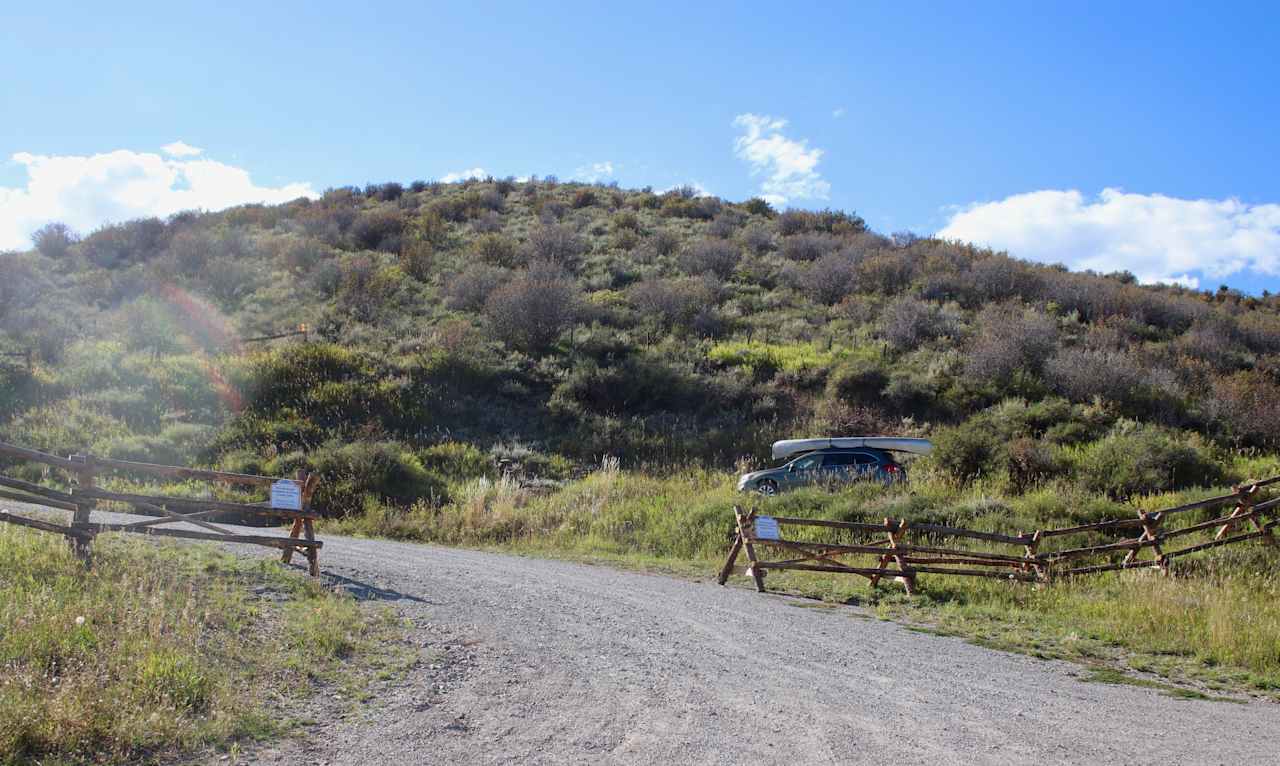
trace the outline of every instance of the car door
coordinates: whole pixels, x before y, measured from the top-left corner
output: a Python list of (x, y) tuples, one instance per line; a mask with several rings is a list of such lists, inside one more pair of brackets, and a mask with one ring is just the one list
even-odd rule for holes
[(857, 452), (852, 455), (854, 461), (853, 472), (856, 477), (862, 479), (874, 479), (879, 477), (880, 461), (878, 457), (872, 454), (864, 452)]
[(789, 464), (786, 475), (786, 484), (792, 488), (804, 486), (811, 484), (818, 480), (822, 459), (822, 455), (807, 455), (796, 460)]
[(847, 482), (857, 477), (857, 473), (855, 465), (855, 453), (829, 453), (823, 456), (822, 479), (825, 483), (842, 483)]

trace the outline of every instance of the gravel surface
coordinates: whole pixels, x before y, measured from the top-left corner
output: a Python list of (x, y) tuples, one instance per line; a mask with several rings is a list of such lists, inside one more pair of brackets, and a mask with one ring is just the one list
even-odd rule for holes
[(283, 747), (265, 762), (378, 763), (612, 763), (731, 764), (895, 762), (928, 764), (1089, 763), (1276, 763), (1280, 757), (1275, 735), (1280, 706), (1173, 699), (1154, 690), (1081, 682), (1080, 667), (983, 649), (959, 640), (914, 632), (851, 608), (814, 608), (811, 602), (715, 585), (576, 564), (382, 541), (329, 539), (322, 555), (323, 568), (389, 596), (397, 593), (422, 599), (400, 603), (405, 613), (437, 628), (436, 649), (462, 650), (463, 670), (438, 687), (430, 659), (395, 690), (360, 715), (317, 729), (306, 748)]
[(414, 640), (424, 655), (417, 667), (363, 708), (309, 729), (303, 737), (259, 750), (243, 760), (258, 763), (386, 764), (607, 763), (665, 764), (818, 763), (977, 764), (1042, 763), (1280, 763), (1280, 705), (1258, 701), (1245, 704), (1175, 699), (1150, 689), (1082, 682), (1079, 666), (984, 649), (956, 639), (915, 632), (849, 607), (818, 608), (811, 602), (736, 588), (577, 564), (375, 540), (326, 538), (320, 562), (328, 577), (358, 597), (392, 604), (416, 625)]

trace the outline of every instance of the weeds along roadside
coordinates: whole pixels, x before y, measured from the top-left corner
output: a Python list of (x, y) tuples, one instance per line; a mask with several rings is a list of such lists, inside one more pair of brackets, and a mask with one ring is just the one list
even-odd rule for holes
[(144, 761), (207, 748), (222, 749), (288, 732), (296, 723), (289, 711), (315, 689), (337, 686), (349, 694), (360, 694), (356, 670), (393, 661), (397, 628), (391, 615), (364, 610), (358, 604), (271, 562), (243, 559), (208, 546), (169, 544), (101, 536), (95, 549), (95, 566), (87, 572), (59, 538), (3, 525), (0, 529), (0, 715), (0, 764)]

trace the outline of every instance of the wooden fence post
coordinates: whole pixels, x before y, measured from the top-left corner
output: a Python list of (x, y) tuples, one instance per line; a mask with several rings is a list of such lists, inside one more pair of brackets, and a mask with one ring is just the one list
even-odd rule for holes
[[(297, 476), (301, 492), (303, 510), (310, 513), (311, 509), (311, 494), (314, 490), (316, 477), (311, 476), (305, 469), (299, 469)], [(306, 551), (309, 567), (309, 574), (313, 577), (319, 577), (320, 573), (318, 561), (318, 549), (314, 546), (308, 546)], [(314, 524), (310, 516), (303, 519), (303, 528), (305, 539), (311, 542), (315, 542)]]
[[(902, 573), (901, 579), (904, 585), (907, 595), (915, 595), (917, 592), (915, 575), (900, 553), (895, 553), (893, 557)], [(896, 531), (890, 534), (890, 547), (896, 550), (908, 528), (908, 521), (900, 518)]]
[[(1047, 578), (1038, 557), (1038, 549), (1041, 539), (1041, 531), (1037, 530), (1031, 537), (1030, 541), (1024, 546), (1024, 555), (1027, 561), (1023, 568), (1023, 572), (1033, 572), (1038, 578), (1038, 585), (1043, 583)], [(1020, 533), (1020, 536), (1026, 537), (1025, 533)]]
[[(886, 517), (884, 520), (885, 530), (888, 537), (885, 544), (888, 548), (893, 547), (893, 529), (890, 524), (890, 519)], [(886, 568), (892, 557), (887, 553), (879, 557), (877, 567), (878, 569), (882, 570)], [(881, 578), (881, 574), (875, 574), (870, 577), (870, 587), (876, 588)]]
[(1233, 519), (1246, 514), (1252, 510), (1253, 496), (1257, 489), (1257, 484), (1248, 487), (1240, 486), (1235, 488), (1237, 503), (1226, 523), (1222, 525), (1216, 533), (1214, 539), (1219, 540), (1229, 533), (1235, 526)]
[[(94, 533), (91, 528), (91, 511), (97, 501), (88, 497), (78, 497), (70, 528), (76, 533), (71, 540), (73, 551), (87, 566), (92, 564), (92, 544)], [(72, 455), (69, 459), (81, 465), (76, 471), (78, 489), (96, 489), (96, 468), (92, 454)]]
[[(727, 559), (718, 576), (718, 583), (723, 586), (733, 572), (734, 566), (739, 555), (742, 550), (744, 541), (740, 527), (735, 523), (735, 531), (734, 538)], [(737, 508), (735, 505), (735, 518), (737, 513)]]
[(751, 540), (750, 526), (753, 522), (755, 514), (755, 509), (744, 515), (739, 506), (734, 505), (734, 512), (739, 536), (746, 552), (749, 563), (748, 573), (753, 577), (758, 592), (765, 592), (764, 579), (765, 573), (757, 567), (758, 560)]
[[(879, 557), (878, 569), (884, 570), (891, 561), (895, 561), (902, 573), (898, 578), (903, 584), (908, 595), (913, 595), (917, 593), (915, 575), (911, 568), (904, 560), (901, 553), (894, 553), (906, 532), (908, 523), (905, 519), (896, 522), (885, 516), (884, 525), (888, 535), (887, 543), (888, 551)], [(872, 587), (877, 586), (881, 577), (880, 573), (870, 577), (870, 583)]]
[(1135, 546), (1126, 556), (1123, 563), (1127, 565), (1136, 561), (1141, 549), (1149, 544), (1155, 555), (1153, 565), (1159, 567), (1164, 575), (1169, 575), (1168, 560), (1159, 544), (1159, 527), (1162, 521), (1161, 513), (1149, 513), (1139, 509), (1138, 518), (1141, 523), (1143, 531), (1138, 538)]

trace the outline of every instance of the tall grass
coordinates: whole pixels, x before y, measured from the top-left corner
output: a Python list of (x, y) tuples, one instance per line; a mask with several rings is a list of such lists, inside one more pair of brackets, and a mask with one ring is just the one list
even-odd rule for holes
[[(270, 735), (286, 723), (265, 707), (260, 692), (268, 686), (305, 687), (307, 679), (362, 644), (373, 624), (350, 599), (340, 598), (274, 565), (251, 564), (209, 548), (100, 537), (95, 547), (95, 567), (87, 572), (69, 552), (62, 539), (0, 524), (0, 760), (0, 764), (111, 762), (152, 758), (164, 753)], [(254, 585), (284, 594), (281, 602), (259, 600), (250, 589)]]

